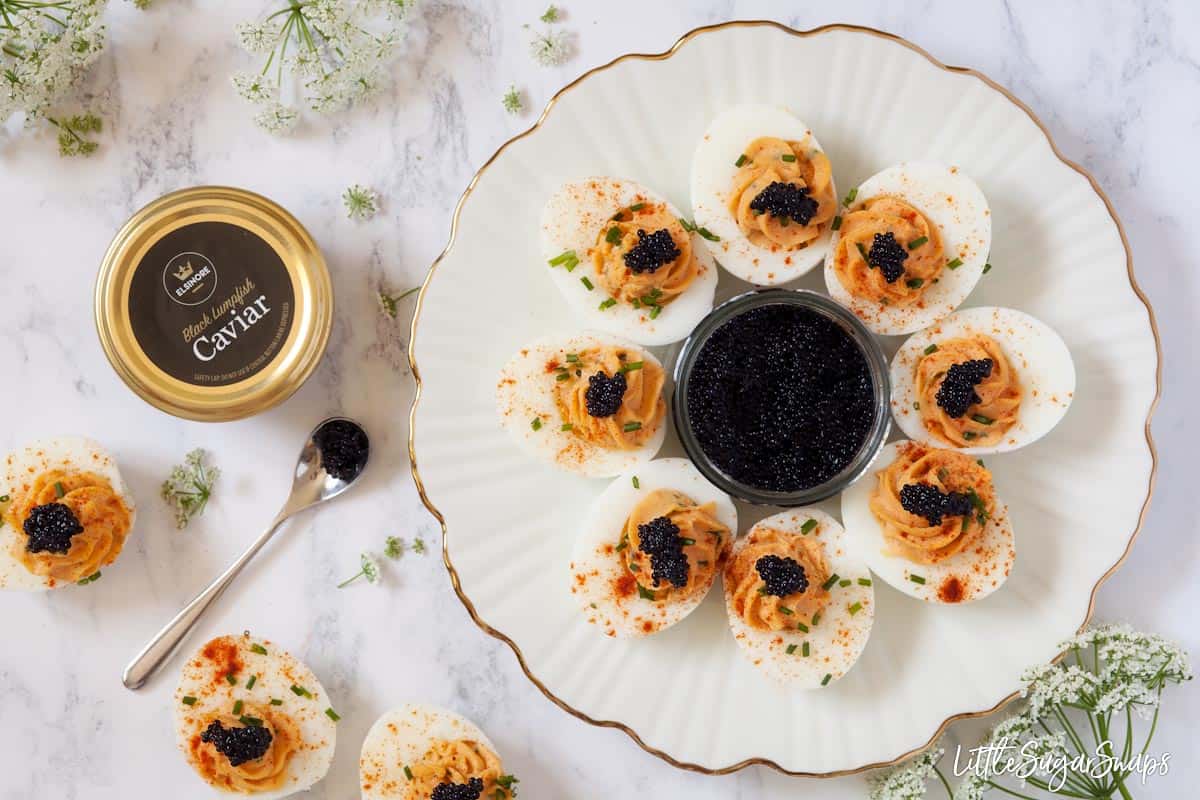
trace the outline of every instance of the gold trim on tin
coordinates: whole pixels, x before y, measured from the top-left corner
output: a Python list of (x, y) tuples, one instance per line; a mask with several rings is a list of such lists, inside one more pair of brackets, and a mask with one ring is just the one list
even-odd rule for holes
[(788, 770), (767, 758), (753, 758), (715, 769), (678, 760), (646, 743), (630, 726), (615, 720), (597, 720), (574, 708), (555, 696), (530, 670), (518, 645), (506, 635), (487, 624), (463, 591), (448, 552), (448, 532), (444, 518), (427, 495), (418, 468), (415, 447), (415, 418), (423, 387), (415, 357), (415, 340), (423, 299), (437, 267), (453, 246), (463, 205), (483, 173), (509, 145), (525, 137), (540, 127), (559, 98), (590, 76), (628, 59), (665, 60), (695, 36), (731, 27), (772, 27), (798, 37), (807, 37), (840, 30), (864, 34), (892, 41), (916, 52), (938, 68), (953, 73), (970, 75), (1007, 98), (1039, 127), (1058, 160), (1086, 178), (1107, 209), (1118, 230), (1126, 255), (1127, 272), (1132, 290), (1146, 307), (1147, 318), (1155, 343), (1156, 357), (1155, 396), (1148, 409), (1144, 429), (1152, 466), (1146, 494), (1135, 527), (1121, 556), (1096, 582), (1089, 598), (1089, 606), (1078, 630), (1085, 628), (1094, 614), (1097, 593), (1101, 585), (1122, 566), (1142, 528), (1156, 482), (1158, 464), (1157, 453), (1151, 432), (1151, 420), (1162, 393), (1162, 352), (1159, 332), (1151, 304), (1135, 279), (1131, 249), (1123, 227), (1110, 200), (1089, 171), (1062, 155), (1046, 127), (1028, 106), (1000, 84), (975, 69), (946, 65), (917, 45), (897, 35), (864, 26), (832, 24), (801, 31), (770, 20), (746, 20), (714, 24), (690, 30), (664, 52), (653, 54), (625, 54), (586, 72), (554, 94), (533, 126), (505, 142), (475, 174), (454, 209), (449, 242), (429, 269), (418, 296), (410, 330), (409, 359), (416, 387), (410, 414), (409, 452), (414, 482), (424, 506), (440, 521), (443, 539), (443, 560), (456, 593), (478, 628), (510, 646), (527, 678), (553, 703), (574, 717), (596, 726), (621, 730), (645, 751), (681, 769), (709, 775), (729, 774), (753, 765), (766, 766), (788, 775), (815, 778), (839, 777), (895, 765), (927, 749), (954, 721), (991, 715), (1020, 695), (1015, 691), (988, 708), (955, 714), (945, 719), (924, 744), (885, 762), (870, 763), (854, 768), (822, 773)]
[[(94, 302), (95, 322), (103, 350), (117, 374), (140, 398), (169, 414), (198, 421), (224, 421), (242, 418), (278, 405), (292, 395), (313, 372), (324, 354), (332, 323), (333, 291), (330, 277), (320, 249), (303, 225), (282, 207), (259, 194), (231, 187), (198, 186), (166, 194), (135, 213), (116, 234), (105, 256), (96, 282)], [(175, 378), (150, 360), (135, 339), (127, 301), (135, 269), (146, 252), (165, 235), (185, 225), (205, 221), (227, 222), (253, 233), (277, 252), (292, 284), (294, 299), (288, 336), (270, 362), (241, 381), (220, 386), (201, 386)]]

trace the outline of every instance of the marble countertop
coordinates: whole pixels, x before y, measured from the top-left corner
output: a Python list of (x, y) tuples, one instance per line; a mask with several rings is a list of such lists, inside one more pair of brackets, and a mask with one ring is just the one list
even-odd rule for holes
[[(137, 695), (121, 688), (121, 668), (155, 630), (241, 551), (282, 502), (298, 447), (315, 420), (339, 412), (365, 421), (377, 445), (366, 485), (332, 507), (297, 520), (253, 564), (201, 623), (190, 642), (246, 628), (276, 641), (306, 661), (321, 678), (342, 717), (334, 768), (308, 798), (357, 798), (357, 756), (362, 737), (379, 712), (412, 698), (455, 707), (489, 731), (528, 798), (655, 796), (705, 798), (865, 797), (862, 777), (806, 782), (756, 768), (718, 778), (678, 771), (646, 754), (621, 732), (590, 727), (562, 713), (525, 680), (509, 650), (477, 631), (453, 593), (438, 557), (411, 554), (386, 566), (382, 584), (334, 588), (358, 569), (358, 554), (393, 534), (437, 542), (437, 528), (417, 499), (406, 460), (407, 413), (414, 390), (404, 354), (408, 328), (375, 312), (375, 289), (416, 285), (446, 241), (453, 204), (473, 174), (503, 141), (533, 123), (536, 110), (513, 118), (499, 104), (510, 82), (523, 90), (530, 110), (585, 70), (626, 52), (664, 50), (691, 27), (734, 18), (774, 18), (800, 29), (840, 21), (881, 28), (907, 37), (947, 63), (973, 66), (1014, 91), (1041, 117), (1065, 155), (1092, 170), (1126, 224), (1140, 281), (1155, 306), (1166, 359), (1164, 397), (1154, 424), (1160, 459), (1156, 498), (1131, 559), (1098, 594), (1097, 619), (1121, 620), (1174, 637), (1200, 653), (1194, 609), (1200, 604), (1200, 532), (1192, 501), (1197, 423), (1188, 392), (1199, 390), (1197, 269), (1186, 248), (1186, 214), (1200, 171), (1194, 152), (1200, 121), (1200, 11), (1194, 3), (959, 2), (805, 4), (711, 0), (695, 3), (563, 2), (578, 51), (562, 67), (540, 67), (527, 54), (528, 29), (545, 8), (543, 0), (425, 0), (395, 69), (395, 86), (369, 106), (277, 141), (255, 129), (226, 76), (251, 61), (234, 46), (232, 26), (264, 3), (159, 0), (148, 13), (114, 0), (108, 12), (112, 43), (89, 84), (108, 123), (98, 155), (86, 161), (61, 161), (48, 138), (0, 137), (0, 282), (3, 286), (0, 447), (18, 446), (31, 434), (80, 433), (100, 439), (114, 451), (141, 506), (138, 528), (121, 559), (95, 585), (39, 595), (0, 596), (5, 642), (0, 658), (0, 798), (126, 798), (167, 791), (178, 799), (210, 796), (175, 750), (168, 706), (179, 661)], [(91, 321), (91, 290), (98, 262), (114, 231), (134, 210), (168, 190), (201, 183), (229, 183), (265, 193), (292, 210), (313, 232), (330, 262), (339, 302), (329, 353), (315, 376), (284, 406), (250, 420), (210, 426), (173, 419), (146, 406), (122, 385), (103, 357)], [(208, 513), (184, 531), (176, 531), (156, 491), (171, 465), (201, 445), (225, 473)], [(1171, 774), (1153, 781), (1138, 797), (1179, 797), (1195, 783), (1197, 692), (1192, 686), (1173, 693), (1155, 742), (1176, 755)], [(339, 195), (351, 183), (371, 184), (383, 195), (384, 213), (362, 225), (346, 220)], [(973, 742), (984, 723), (955, 725), (951, 734)]]

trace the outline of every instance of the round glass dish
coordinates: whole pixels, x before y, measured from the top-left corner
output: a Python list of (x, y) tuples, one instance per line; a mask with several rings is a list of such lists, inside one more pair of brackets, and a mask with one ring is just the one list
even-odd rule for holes
[[(864, 473), (883, 447), (890, 428), (890, 384), (887, 361), (877, 341), (853, 314), (826, 296), (807, 290), (761, 289), (739, 295), (719, 305), (703, 319), (682, 346), (674, 370), (675, 389), (672, 399), (672, 413), (678, 435), (689, 458), (708, 480), (727, 493), (748, 503), (789, 507), (810, 504), (838, 494)], [(711, 335), (725, 323), (752, 309), (770, 305), (789, 305), (808, 309), (837, 324), (864, 355), (872, 384), (873, 410), (868, 431), (857, 453), (841, 471), (824, 482), (805, 489), (785, 492), (768, 490), (745, 484), (726, 474), (703, 449), (694, 431), (687, 404), (689, 384), (697, 358)]]

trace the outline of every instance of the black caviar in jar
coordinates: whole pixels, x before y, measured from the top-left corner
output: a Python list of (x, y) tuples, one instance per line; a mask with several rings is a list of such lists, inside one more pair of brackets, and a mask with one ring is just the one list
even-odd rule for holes
[(780, 302), (752, 308), (722, 323), (704, 342), (696, 358), (687, 384), (686, 405), (694, 436), (708, 459), (730, 479), (749, 487), (772, 492), (796, 492), (813, 488), (834, 478), (856, 458), (870, 435), (876, 410), (874, 388), (866, 356), (847, 331), (836, 322), (813, 310)]

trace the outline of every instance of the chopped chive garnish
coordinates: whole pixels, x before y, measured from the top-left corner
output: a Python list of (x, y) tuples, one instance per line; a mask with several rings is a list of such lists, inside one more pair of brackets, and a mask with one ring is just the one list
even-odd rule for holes
[(283, 704), (283, 699), (273, 698), (270, 700), (270, 704), (274, 706), (279, 706)]
[(781, 160), (788, 163), (795, 162), (797, 159), (794, 154), (781, 154)]
[(946, 267), (951, 270), (955, 270), (963, 264), (962, 259), (956, 258), (951, 261), (947, 263)]
[(699, 227), (695, 230), (701, 237), (709, 241), (715, 242), (720, 241), (720, 237), (710, 231), (705, 227)]
[(631, 307), (635, 309), (640, 308), (641, 304), (640, 300), (638, 298), (634, 298), (630, 303)]
[(257, 643), (253, 643), (250, 647), (251, 651), (258, 654), (262, 655), (266, 655), (268, 651), (261, 645)]
[(636, 563), (631, 562), (628, 566), (631, 572), (640, 572), (640, 566)]
[(61, 498), (65, 496), (65, 488), (61, 482), (56, 481), (54, 484), (54, 489), (57, 497)]
[(920, 278), (914, 278), (906, 280), (906, 285), (910, 288), (920, 288), (924, 283), (924, 279)]
[(193, 705), (197, 702), (197, 698), (189, 695), (190, 696), (184, 696), (181, 701), (184, 704), (189, 706)]
[(745, 154), (740, 154), (735, 163), (735, 167), (740, 167), (744, 165), (749, 159)]
[(564, 432), (568, 432), (573, 430), (573, 423), (565, 423), (561, 426), (560, 430)]
[(331, 708), (327, 708), (324, 713), (332, 720), (336, 722), (342, 718)]
[(639, 370), (644, 367), (644, 361), (636, 361), (634, 362), (628, 362), (622, 365), (619, 369), (620, 372), (629, 372)]
[(922, 236), (909, 242), (907, 246), (909, 250), (914, 250), (928, 242), (928, 236)]
[(701, 566), (707, 567), (710, 563), (708, 560), (699, 560), (697, 563)]
[(807, 534), (817, 527), (818, 523), (817, 520), (810, 518), (803, 523), (800, 530), (802, 534)]
[(586, 287), (588, 291), (594, 290), (594, 286), (590, 280), (587, 276), (583, 276), (580, 280), (582, 284)]
[(838, 582), (839, 586), (843, 588), (851, 585), (852, 581), (848, 579), (843, 579)]
[(310, 692), (304, 687), (293, 684), (290, 689), (295, 695), (300, 696), (311, 698), (312, 696)]
[(688, 537), (680, 537), (679, 542), (684, 546), (691, 546), (696, 544), (696, 540)]
[(403, 768), (403, 772), (408, 780), (411, 781), (414, 779), (413, 774), (409, 766), (405, 765)]
[(548, 261), (548, 264), (552, 266), (558, 266), (577, 258), (576, 254), (574, 250), (568, 250)]
[(794, 654), (797, 648), (797, 645), (793, 643), (788, 645), (784, 651), (789, 655)]
[(925, 348), (923, 352), (925, 355), (929, 355), (935, 352), (937, 352), (938, 348), (937, 344), (931, 344)]
[(995, 421), (995, 420), (984, 415), (980, 414), (972, 414), (971, 417), (972, 420), (982, 425), (992, 425)]
[(977, 518), (981, 525), (984, 524), (989, 517), (986, 507), (982, 499), (972, 486), (967, 493), (968, 497), (977, 511)]
[(256, 683), (257, 679), (257, 675), (251, 675), (246, 684), (246, 689), (250, 691)]
[(628, 539), (623, 537), (619, 542), (616, 548), (616, 552), (620, 552), (625, 549), (628, 545)]
[(857, 188), (852, 188), (847, 194), (843, 201), (843, 205), (848, 206), (854, 201), (857, 195)]
[(812, 615), (810, 623), (813, 627), (817, 626), (821, 617), (821, 613), (822, 612), (818, 611)]
[(636, 475), (632, 477), (632, 484), (635, 489), (640, 488), (640, 483), (638, 478)]
[(556, 381), (561, 382), (568, 380), (570, 377), (570, 372), (564, 370), (558, 373), (556, 377)]
[(640, 599), (655, 600), (656, 598), (654, 592), (649, 590), (644, 587), (639, 583), (638, 586), (638, 591)]
[(790, 219), (787, 217), (780, 217), (779, 220), (781, 227), (788, 227), (790, 224)]
[(914, 401), (913, 406), (914, 410), (920, 410), (920, 402), (918, 401)]
[(77, 581), (77, 585), (86, 585), (94, 582), (100, 579), (102, 575), (101, 571), (96, 571), (90, 575)]
[(628, 432), (633, 432), (641, 429), (642, 425), (641, 421), (632, 421), (624, 424), (623, 431)]
[(860, 242), (856, 242), (856, 247), (860, 255), (865, 262), (867, 262), (869, 269), (871, 267), (866, 250)]
[(645, 203), (639, 202), (630, 206), (630, 211), (635, 212), (642, 210), (645, 206)]
[(808, 657), (810, 654), (810, 647), (809, 642), (805, 641), (802, 646), (801, 652), (803, 657)]
[(621, 239), (621, 233), (620, 229), (616, 227), (612, 227), (607, 232), (605, 238), (606, 242), (610, 244), (617, 244)]
[(982, 274), (986, 274), (991, 270), (992, 266), (989, 261), (989, 263), (985, 263), (982, 273)]
[(864, 586), (871, 586), (873, 581), (869, 578), (860, 578), (856, 580), (858, 584)]
[(831, 225), (831, 229), (836, 231), (840, 229), (842, 222), (842, 217), (836, 214), (832, 221)]
[(982, 459), (976, 459), (976, 463), (981, 467), (985, 467), (985, 465)]
[(692, 223), (682, 218), (678, 218), (680, 225), (689, 233), (697, 231), (696, 226)]
[(910, 581), (919, 584), (926, 584), (926, 579), (922, 576), (914, 574), (911, 574), (908, 576)]
[(531, 422), (531, 426), (532, 430), (536, 431), (540, 430), (542, 426), (542, 422), (540, 417), (535, 417)]
[(253, 716), (244, 715), (239, 717), (239, 721), (246, 727), (261, 727), (263, 723), (261, 719)]
[(962, 435), (963, 435), (964, 440), (973, 440), (977, 438), (977, 433), (970, 431), (964, 431)]
[(580, 359), (579, 355), (574, 353), (567, 353), (566, 356), (566, 361), (570, 363), (579, 363)]
[(238, 682), (236, 677), (231, 673), (227, 673), (225, 676), (225, 680), (232, 686), (237, 685)]
[(806, 633), (810, 631), (807, 625), (801, 622), (797, 624), (797, 629)]
[(854, 615), (861, 611), (863, 607), (861, 602), (856, 602), (848, 607), (848, 610), (851, 615)]
[(832, 675), (827, 673), (823, 678), (821, 682), (821, 686), (825, 686), (831, 681)]
[(603, 301), (599, 304), (599, 310), (606, 310), (611, 307), (615, 305), (617, 301), (613, 298), (609, 297)]
[(786, 606), (779, 606), (779, 611), (787, 615), (794, 615), (794, 611)]
[(652, 319), (656, 319), (660, 314), (662, 310), (662, 307), (658, 305), (654, 305), (650, 312), (648, 316)]
[(232, 714), (236, 716), (240, 716), (243, 708), (243, 701), (239, 699), (234, 704)]
[(839, 580), (840, 576), (834, 573), (826, 580), (822, 586), (822, 589), (827, 591), (835, 585)]

